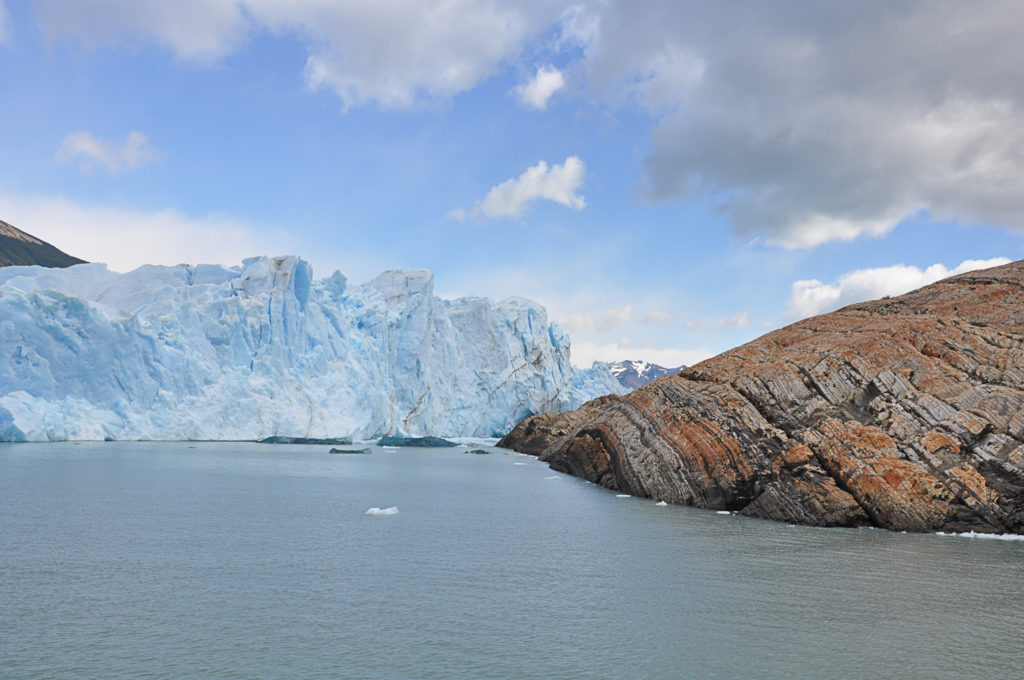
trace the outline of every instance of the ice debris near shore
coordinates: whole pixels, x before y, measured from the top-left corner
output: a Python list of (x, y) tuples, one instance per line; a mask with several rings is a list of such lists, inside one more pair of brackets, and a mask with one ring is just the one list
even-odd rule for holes
[(571, 409), (594, 397), (623, 390), (604, 364), (582, 371), (571, 367), (569, 339), (535, 302), (515, 297), (498, 302), (476, 297), (445, 300), (434, 296), (432, 273), (425, 270), (387, 271), (365, 284), (351, 287), (341, 273), (314, 281), (310, 265), (297, 257), (257, 257), (231, 268), (215, 265), (144, 266), (125, 274), (113, 273), (101, 264), (84, 264), (65, 269), (10, 267), (0, 269), (0, 441), (87, 439), (259, 439), (270, 436), (375, 438), (384, 435), (498, 437), (531, 413)]

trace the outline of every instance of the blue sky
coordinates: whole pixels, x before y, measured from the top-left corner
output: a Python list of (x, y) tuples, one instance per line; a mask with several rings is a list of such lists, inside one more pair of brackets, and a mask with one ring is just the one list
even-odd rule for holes
[(336, 268), (358, 283), (388, 268), (429, 268), (439, 295), (527, 296), (540, 302), (573, 336), (575, 362), (632, 358), (668, 364), (692, 363), (791, 321), (862, 299), (903, 292), (955, 271), (1024, 257), (1024, 85), (1017, 70), (1024, 61), (1024, 9), (1016, 2), (809, 3), (564, 2), (237, 0), (38, 0), (0, 0), (0, 149), (0, 217), (74, 254), (123, 271), (144, 263), (237, 262), (252, 254), (300, 254), (324, 277)]

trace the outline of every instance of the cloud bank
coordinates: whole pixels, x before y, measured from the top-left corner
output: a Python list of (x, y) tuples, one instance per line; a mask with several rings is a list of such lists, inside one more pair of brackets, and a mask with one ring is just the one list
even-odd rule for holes
[(942, 264), (934, 264), (922, 270), (914, 266), (898, 265), (887, 267), (856, 270), (842, 275), (835, 283), (827, 284), (817, 280), (803, 280), (794, 282), (786, 313), (790, 320), (796, 320), (832, 311), (855, 303), (908, 292), (950, 276), (967, 272), (1001, 265), (1010, 262), (1007, 258), (998, 257), (985, 260), (966, 260), (950, 270)]
[(925, 209), (932, 218), (1024, 229), (1024, 84), (1015, 65), (1024, 62), (1024, 43), (1018, 36), (1024, 21), (1024, 4), (1007, 0), (966, 4), (949, 1), (881, 3), (845, 2), (693, 2), (653, 1), (640, 13), (623, 1), (594, 6), (599, 27), (587, 53), (589, 80), (613, 93), (632, 88), (641, 106), (660, 117), (643, 167), (648, 196), (655, 201), (709, 197), (731, 219), (737, 234), (792, 248), (884, 234), (905, 218)]
[(39, 0), (36, 12), (44, 32), (52, 37), (74, 38), (89, 46), (110, 45), (157, 46), (171, 50), (178, 59), (205, 62), (217, 60), (235, 51), (253, 34), (262, 31), (296, 36), (309, 46), (304, 78), (310, 87), (332, 90), (341, 100), (344, 108), (374, 104), (384, 108), (401, 108), (427, 101), (445, 99), (479, 85), (502, 63), (517, 56), (526, 37), (551, 22), (554, 11), (546, 2), (504, 3), (481, 0), (438, 0), (409, 3), (402, 0), (380, 0), (370, 3), (359, 0), (175, 0)]

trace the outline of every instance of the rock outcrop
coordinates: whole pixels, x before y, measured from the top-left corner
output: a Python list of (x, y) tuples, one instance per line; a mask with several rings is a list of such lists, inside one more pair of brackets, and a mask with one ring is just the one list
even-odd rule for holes
[(828, 526), (876, 526), (894, 530), (1024, 533), (1024, 265), (1024, 261), (953, 277), (899, 297), (853, 305), (826, 315), (803, 320), (623, 396), (601, 397), (572, 412), (532, 416), (521, 423), (498, 445), (539, 456), (554, 468), (633, 495), (793, 523)]
[(4, 221), (0, 220), (0, 267), (13, 266), (25, 266), (36, 265), (46, 267), (56, 267), (61, 268), (83, 263), (85, 261), (67, 254), (48, 243), (20, 230)]

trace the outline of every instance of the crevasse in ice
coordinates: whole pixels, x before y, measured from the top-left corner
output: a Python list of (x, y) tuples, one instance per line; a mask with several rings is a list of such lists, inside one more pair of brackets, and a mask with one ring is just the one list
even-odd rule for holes
[(446, 300), (433, 295), (433, 274), (427, 270), (387, 271), (365, 284), (351, 287), (340, 273), (314, 281), (310, 265), (297, 257), (256, 257), (230, 268), (217, 265), (145, 266), (126, 274), (113, 273), (100, 263), (62, 269), (11, 267), (0, 269), (0, 441), (86, 439), (256, 439), (271, 435), (370, 438), (380, 435), (500, 436), (531, 413), (574, 408), (595, 396), (624, 391), (602, 363), (584, 371), (571, 367), (569, 339), (538, 304), (518, 297), (497, 302), (475, 297)]

